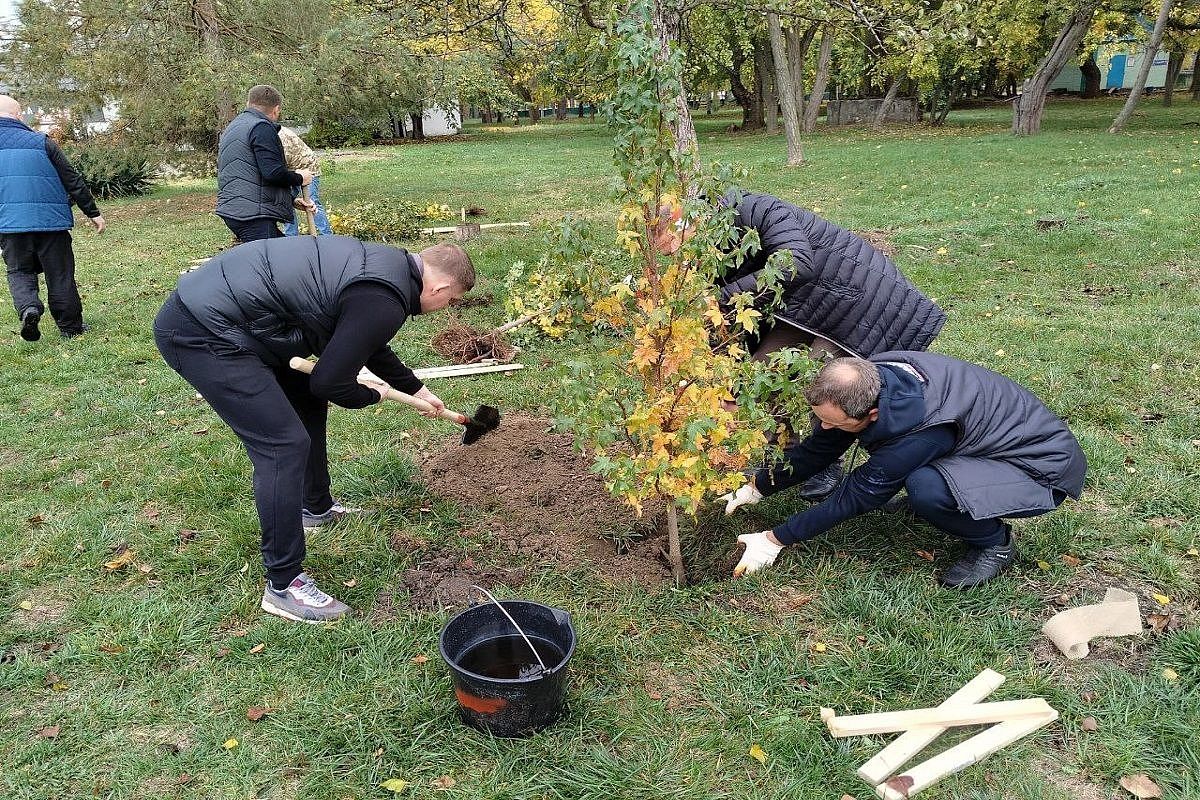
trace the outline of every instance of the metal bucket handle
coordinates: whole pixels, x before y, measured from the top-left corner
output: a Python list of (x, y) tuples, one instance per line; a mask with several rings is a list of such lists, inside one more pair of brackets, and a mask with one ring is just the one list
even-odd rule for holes
[(551, 669), (547, 668), (539, 653), (523, 630), (509, 613), (503, 606), (489, 591), (478, 585), (472, 585), (472, 587), (480, 592), (488, 598), (501, 612), (508, 620), (518, 632), (536, 658), (542, 670), (542, 675), (550, 675)]

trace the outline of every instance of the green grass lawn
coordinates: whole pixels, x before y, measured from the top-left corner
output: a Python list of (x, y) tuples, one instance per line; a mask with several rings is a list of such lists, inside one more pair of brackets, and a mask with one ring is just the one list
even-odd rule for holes
[[(1115, 101), (1052, 103), (1043, 135), (1021, 140), (1007, 135), (1007, 108), (954, 113), (946, 127), (824, 133), (805, 142), (808, 166), (784, 169), (782, 138), (724, 133), (733, 117), (698, 118), (703, 157), (738, 162), (750, 170), (749, 186), (810, 207), (855, 230), (886, 230), (901, 268), (950, 313), (936, 349), (992, 367), (1031, 387), (1072, 424), (1092, 464), (1085, 498), (1020, 526), (1021, 565), (1003, 579), (968, 594), (937, 589), (931, 571), (955, 558), (956, 546), (912, 519), (872, 513), (786, 554), (775, 567), (741, 583), (707, 578), (684, 590), (617, 583), (554, 563), (536, 564), (522, 595), (572, 611), (579, 634), (565, 719), (528, 741), (495, 740), (461, 727), (435, 639), (445, 615), (403, 611), (389, 619), (362, 613), (330, 629), (287, 623), (261, 614), (259, 546), (247, 461), (235, 438), (160, 359), (151, 339), (151, 318), (190, 260), (211, 254), (230, 237), (211, 211), (212, 181), (164, 186), (145, 199), (101, 204), (111, 227), (101, 239), (77, 230), (79, 280), (92, 333), (78, 340), (23, 343), (9, 314), (0, 349), (0, 797), (380, 798), (390, 777), (410, 782), (404, 797), (521, 798), (869, 798), (854, 772), (886, 738), (831, 740), (817, 718), (820, 705), (855, 713), (936, 704), (987, 666), (1009, 676), (994, 699), (1044, 696), (1063, 716), (1051, 728), (930, 790), (928, 798), (1056, 800), (1111, 797), (1121, 776), (1145, 771), (1175, 800), (1200, 798), (1200, 636), (1195, 548), (1200, 545), (1200, 355), (1200, 115), (1194, 102), (1163, 110), (1151, 99), (1120, 137), (1103, 132), (1119, 108)], [(486, 207), (490, 221), (532, 220), (534, 229), (485, 235), (471, 247), (486, 290), (498, 292), (513, 260), (535, 258), (552, 223), (567, 212), (609, 221), (610, 139), (603, 126), (574, 122), (517, 128), (469, 126), (462, 140), (374, 150), (339, 159), (321, 181), (328, 205), (394, 198)], [(366, 613), (417, 556), (387, 546), (397, 530), (423, 543), (454, 541), (487, 556), (487, 541), (462, 543), (457, 533), (470, 510), (439, 505), (431, 515), (413, 453), (442, 445), (453, 431), (396, 409), (332, 412), (330, 446), (336, 493), (377, 512), (311, 537), (309, 567), (342, 599)], [(1108, 585), (1137, 591), (1144, 612), (1168, 616), (1168, 632), (1098, 642), (1086, 661), (1065, 662), (1038, 632), (1057, 605), (1097, 602)], [(488, 400), (509, 411), (551, 412), (566, 360), (587, 353), (586, 344), (526, 341), (523, 373), (433, 384), (449, 405)], [(711, 576), (739, 534), (796, 508), (784, 497), (688, 536), (687, 555), (699, 576)], [(418, 318), (397, 337), (397, 349), (414, 367), (441, 363), (426, 345), (444, 319)], [(111, 573), (102, 567), (121, 543), (136, 553), (134, 564)], [(496, 306), (466, 312), (472, 322), (502, 322)], [(1038, 231), (1038, 217), (1063, 218), (1066, 226)], [(272, 709), (261, 721), (247, 719), (249, 707)], [(747, 755), (755, 743), (767, 753), (763, 765)]]

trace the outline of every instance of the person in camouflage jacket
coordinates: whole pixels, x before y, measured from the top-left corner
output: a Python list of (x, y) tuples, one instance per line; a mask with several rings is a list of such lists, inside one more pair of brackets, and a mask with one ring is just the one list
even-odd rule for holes
[[(295, 130), (285, 126), (280, 128), (279, 136), (284, 152), (286, 164), (290, 170), (308, 170), (314, 176), (308, 187), (310, 199), (315, 203), (314, 221), (319, 235), (332, 235), (332, 231), (327, 213), (319, 194), (321, 173), (319, 159), (311, 148), (306, 144)], [(287, 236), (295, 236), (299, 232), (296, 220), (294, 219), (285, 225), (283, 233)]]

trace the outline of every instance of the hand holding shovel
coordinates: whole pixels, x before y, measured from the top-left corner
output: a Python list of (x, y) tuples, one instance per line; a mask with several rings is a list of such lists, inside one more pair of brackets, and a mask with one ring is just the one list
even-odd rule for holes
[[(420, 411), (427, 416), (436, 416), (461, 425), (465, 428), (462, 441), (464, 445), (472, 444), (485, 435), (497, 429), (500, 423), (500, 414), (497, 408), (481, 404), (472, 417), (445, 408), (439, 409), (422, 399), (388, 387), (384, 392), (383, 387), (372, 383), (371, 388), (383, 391), (385, 398), (406, 404)], [(294, 356), (289, 362), (289, 366), (293, 369), (310, 375), (315, 367), (315, 362)]]

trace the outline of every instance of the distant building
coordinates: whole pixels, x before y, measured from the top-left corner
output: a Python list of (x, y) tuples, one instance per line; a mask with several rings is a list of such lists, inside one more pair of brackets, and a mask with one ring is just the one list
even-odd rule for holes
[[(1118, 91), (1132, 88), (1146, 55), (1145, 47), (1135, 40), (1131, 39), (1103, 44), (1094, 55), (1101, 74), (1100, 86), (1102, 91)], [(1085, 80), (1078, 63), (1068, 63), (1050, 87), (1049, 91), (1063, 90), (1073, 92), (1084, 90)], [(1163, 89), (1166, 83), (1169, 55), (1166, 51), (1161, 49), (1156, 54), (1145, 84), (1145, 89)], [(1197, 56), (1193, 55), (1182, 67), (1176, 82), (1176, 89), (1189, 88), (1196, 77), (1196, 66)]]

